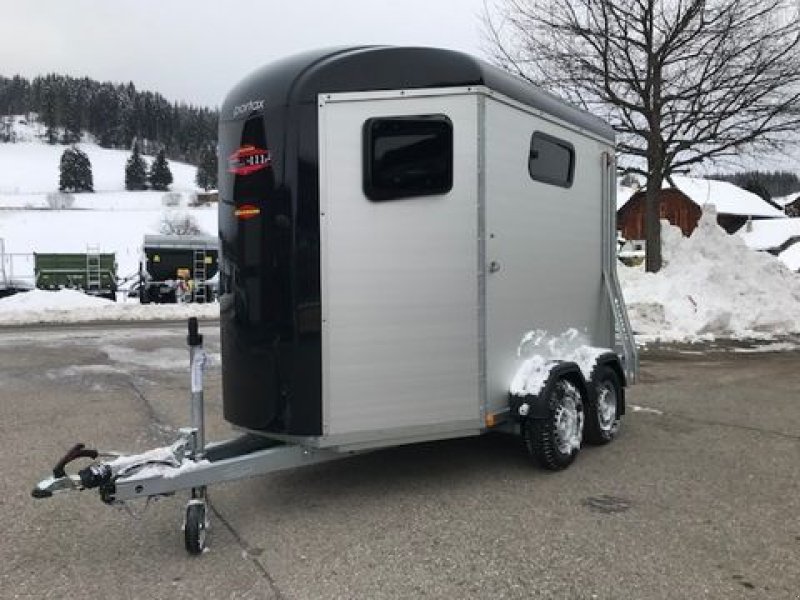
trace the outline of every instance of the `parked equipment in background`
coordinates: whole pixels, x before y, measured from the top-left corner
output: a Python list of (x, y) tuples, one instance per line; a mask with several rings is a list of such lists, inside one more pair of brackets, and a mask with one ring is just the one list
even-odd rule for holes
[(218, 238), (201, 235), (145, 235), (139, 277), (139, 295), (141, 303), (209, 302), (216, 298), (216, 286), (218, 267)]
[(29, 254), (17, 254), (7, 253), (4, 239), (0, 237), (0, 299), (22, 291), (29, 291), (34, 288), (33, 280), (28, 277), (23, 279), (16, 276), (14, 271), (15, 259), (21, 258), (27, 261), (32, 258)]
[[(306, 53), (266, 66), (231, 91), (220, 110), (220, 313), (224, 418), (246, 434), (229, 442), (205, 444), (202, 405), (204, 355), (196, 321), (189, 324), (192, 424), (171, 447), (88, 466), (77, 475), (66, 474), (63, 467), (76, 456), (90, 456), (82, 447), (66, 455), (32, 493), (42, 498), (62, 490), (98, 488), (103, 501), (116, 503), (192, 489), (184, 529), (187, 550), (201, 553), (207, 529), (206, 485), (331, 460), (378, 448), (501, 431), (521, 436), (533, 461), (553, 471), (569, 467), (584, 443), (603, 444), (615, 439), (625, 407), (625, 385), (634, 382), (639, 364), (616, 272), (614, 129), (490, 64), (457, 52), (425, 48), (359, 47)], [(163, 245), (149, 245), (146, 265), (153, 282), (188, 266), (174, 263), (158, 278), (154, 266), (163, 264)]]
[(35, 284), (36, 288), (44, 290), (75, 289), (90, 295), (116, 300), (117, 282), (117, 265), (114, 253), (101, 253), (96, 246), (87, 246), (87, 253), (34, 253), (34, 264)]

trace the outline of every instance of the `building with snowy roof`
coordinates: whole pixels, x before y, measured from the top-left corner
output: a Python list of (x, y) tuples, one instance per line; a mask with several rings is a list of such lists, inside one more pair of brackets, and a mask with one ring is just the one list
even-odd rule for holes
[(794, 217), (800, 217), (800, 196), (797, 196), (794, 200), (790, 200), (783, 205), (783, 208), (787, 216)]
[[(696, 227), (701, 215), (703, 205), (712, 204), (716, 206), (719, 225), (729, 233), (733, 233), (740, 229), (750, 220), (785, 218), (785, 214), (766, 202), (760, 197), (728, 182), (684, 177), (673, 177), (676, 187), (672, 187), (666, 182), (660, 193), (660, 210), (661, 218), (680, 228), (687, 237)], [(626, 239), (645, 239), (645, 191), (621, 187), (617, 196), (617, 227)]]
[(768, 252), (780, 258), (791, 270), (796, 271), (800, 270), (800, 217), (791, 218), (762, 220), (749, 222), (740, 229), (737, 233), (751, 249)]

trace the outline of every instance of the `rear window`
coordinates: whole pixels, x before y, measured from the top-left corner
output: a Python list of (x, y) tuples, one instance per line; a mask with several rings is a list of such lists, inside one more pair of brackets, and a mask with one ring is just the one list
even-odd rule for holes
[(451, 121), (444, 115), (421, 115), (423, 116), (374, 118), (366, 121), (363, 129), (364, 147), (364, 194), (372, 201), (382, 201), (421, 196), (445, 194), (452, 189), (453, 177), (453, 130)]
[(564, 140), (537, 131), (532, 134), (529, 157), (529, 172), (532, 179), (545, 183), (565, 187), (571, 187), (573, 180), (575, 161), (575, 152), (572, 144)]

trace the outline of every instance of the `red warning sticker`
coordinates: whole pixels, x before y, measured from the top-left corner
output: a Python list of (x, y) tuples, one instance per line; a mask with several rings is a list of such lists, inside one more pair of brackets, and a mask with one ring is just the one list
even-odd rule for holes
[(248, 175), (271, 166), (271, 156), (269, 150), (256, 147), (252, 145), (244, 145), (231, 155), (228, 160), (228, 172), (238, 175)]

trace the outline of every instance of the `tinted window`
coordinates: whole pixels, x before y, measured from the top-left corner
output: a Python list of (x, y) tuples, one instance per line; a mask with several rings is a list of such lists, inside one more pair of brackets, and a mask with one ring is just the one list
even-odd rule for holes
[(364, 193), (370, 200), (379, 201), (447, 193), (452, 188), (453, 172), (453, 133), (451, 121), (444, 115), (379, 118), (367, 120), (364, 126)]
[(574, 147), (568, 142), (540, 132), (536, 132), (532, 135), (529, 158), (529, 174), (535, 180), (564, 187), (571, 187), (573, 179), (575, 158)]

